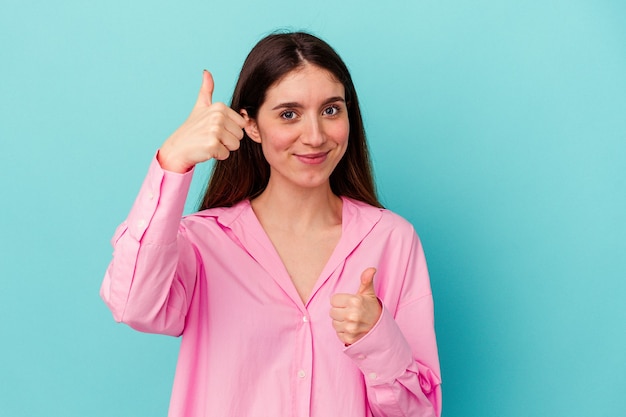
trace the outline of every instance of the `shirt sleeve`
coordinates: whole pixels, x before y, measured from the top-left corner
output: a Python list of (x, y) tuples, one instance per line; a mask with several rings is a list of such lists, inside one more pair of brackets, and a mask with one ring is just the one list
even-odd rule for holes
[(193, 171), (181, 174), (162, 170), (155, 156), (128, 217), (117, 229), (112, 240), (113, 258), (107, 269), (99, 294), (111, 310), (116, 321), (123, 322), (140, 331), (178, 336), (182, 333), (187, 309), (195, 284), (197, 264), (193, 248), (181, 232), (180, 222)]
[(363, 373), (367, 390), (368, 400), (373, 415), (379, 417), (403, 416), (436, 417), (441, 416), (441, 381), (434, 325), (434, 307), (424, 255), (419, 239), (415, 235), (405, 278), (406, 293), (413, 293), (415, 287), (421, 295), (400, 304), (394, 315), (384, 306), (378, 322), (363, 338), (345, 349), (345, 353), (352, 358)]

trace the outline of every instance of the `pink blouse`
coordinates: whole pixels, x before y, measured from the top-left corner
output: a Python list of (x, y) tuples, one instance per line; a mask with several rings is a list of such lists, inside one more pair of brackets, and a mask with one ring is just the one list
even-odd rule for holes
[[(118, 322), (123, 322), (140, 331), (182, 336), (181, 345), (169, 410), (170, 417), (382, 416), (441, 416), (440, 372), (433, 321), (433, 302), (425, 258), (419, 238), (407, 221), (391, 212), (343, 197), (341, 238), (317, 282), (307, 304), (303, 303), (278, 255), (247, 200), (229, 208), (211, 209), (181, 218), (192, 174), (177, 174), (162, 170), (155, 158), (128, 218), (118, 229), (113, 238), (114, 254), (103, 281), (101, 295)], [(343, 346), (333, 329), (329, 315), (331, 296), (336, 293), (354, 293), (359, 289), (361, 271), (371, 266), (376, 267), (375, 289), (384, 307), (378, 323), (367, 335), (349, 347)]]

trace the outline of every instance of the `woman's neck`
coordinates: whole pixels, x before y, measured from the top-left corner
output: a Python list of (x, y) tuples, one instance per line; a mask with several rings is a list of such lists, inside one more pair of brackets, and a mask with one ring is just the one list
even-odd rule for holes
[(342, 204), (341, 198), (332, 193), (329, 183), (322, 187), (310, 188), (301, 188), (293, 187), (289, 189), (274, 187), (270, 182), (267, 188), (256, 198), (251, 202), (253, 210), (264, 227), (278, 228), (295, 233), (306, 233), (311, 230), (336, 226), (341, 224)]

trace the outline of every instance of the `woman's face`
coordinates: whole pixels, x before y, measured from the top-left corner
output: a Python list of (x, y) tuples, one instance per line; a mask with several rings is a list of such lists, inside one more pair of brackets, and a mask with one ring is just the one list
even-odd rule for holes
[(261, 144), (264, 155), (271, 168), (270, 183), (290, 185), (309, 188), (327, 185), (331, 174), (345, 153), (348, 144), (349, 126), (344, 87), (326, 70), (310, 64), (292, 71), (267, 90), (265, 100), (259, 109), (255, 120), (250, 120), (246, 131), (251, 138)]

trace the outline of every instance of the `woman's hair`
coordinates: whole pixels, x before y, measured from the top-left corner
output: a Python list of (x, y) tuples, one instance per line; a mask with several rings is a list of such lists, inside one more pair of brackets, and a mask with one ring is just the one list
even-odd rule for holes
[[(250, 118), (255, 119), (259, 108), (265, 100), (267, 90), (282, 79), (288, 73), (303, 66), (307, 63), (329, 71), (344, 86), (350, 129), (346, 152), (330, 176), (331, 190), (337, 195), (351, 198), (382, 208), (376, 194), (363, 124), (356, 92), (349, 72), (345, 64), (336, 52), (324, 41), (308, 33), (296, 32), (272, 34), (262, 39), (250, 52), (244, 63), (231, 100), (231, 108), (238, 112), (242, 109), (246, 110)], [(202, 200), (199, 206), (199, 210), (217, 207), (229, 207), (245, 199), (252, 199), (259, 195), (266, 188), (270, 175), (270, 167), (263, 154), (260, 144), (251, 140), (245, 133), (238, 150), (231, 153), (228, 159), (215, 161), (209, 182)]]

